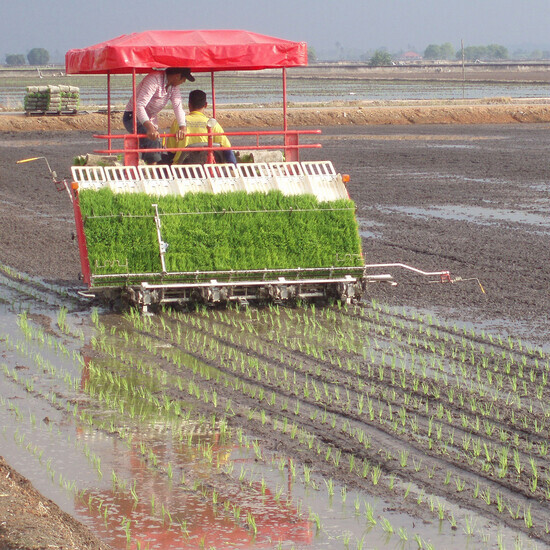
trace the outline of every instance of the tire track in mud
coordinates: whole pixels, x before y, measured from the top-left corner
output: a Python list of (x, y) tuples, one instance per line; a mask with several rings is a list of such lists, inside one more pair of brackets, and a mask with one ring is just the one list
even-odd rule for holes
[[(272, 428), (266, 430), (267, 418), (285, 418), (299, 429), (307, 431), (324, 444), (348, 454), (348, 461), (352, 455), (361, 460), (371, 460), (384, 469), (386, 476), (396, 472), (405, 480), (411, 479), (432, 493), (477, 510), (487, 516), (534, 535), (533, 529), (518, 524), (523, 519), (527, 524), (526, 503), (528, 503), (530, 516), (538, 527), (536, 535), (545, 541), (544, 525), (548, 514), (547, 506), (536, 501), (529, 489), (527, 480), (518, 478), (517, 482), (495, 479), (496, 470), (491, 465), (486, 472), (481, 471), (484, 463), (491, 464), (496, 458), (495, 452), (487, 456), (488, 461), (477, 460), (468, 465), (463, 461), (467, 454), (458, 454), (459, 446), (448, 446), (459, 455), (456, 459), (447, 458), (443, 453), (427, 449), (425, 443), (430, 440), (430, 420), (436, 417), (438, 409), (444, 412), (439, 419), (444, 421), (446, 409), (456, 416), (456, 403), (441, 398), (441, 391), (436, 393), (437, 403), (424, 414), (415, 413), (419, 426), (423, 431), (422, 437), (412, 438), (405, 433), (396, 434), (390, 423), (386, 422), (380, 426), (365, 423), (361, 415), (352, 414), (351, 395), (358, 401), (362, 392), (348, 393), (347, 407), (335, 405), (329, 398), (329, 390), (324, 390), (326, 399), (307, 397), (304, 392), (309, 380), (323, 384), (332, 384), (332, 392), (338, 385), (349, 392), (354, 382), (333, 376), (334, 366), (328, 360), (314, 359), (299, 351), (291, 350), (282, 343), (277, 343), (256, 331), (245, 332), (245, 324), (242, 320), (241, 333), (236, 333), (234, 324), (214, 319), (206, 319), (204, 326), (197, 327), (198, 322), (196, 315), (193, 322), (183, 320), (183, 325), (188, 332), (198, 331), (209, 344), (211, 349), (216, 346), (217, 350), (214, 356), (205, 357), (204, 352), (196, 351), (203, 360), (208, 359), (210, 365), (232, 377), (231, 366), (237, 361), (236, 354), (240, 348), (244, 356), (251, 358), (259, 364), (265, 362), (275, 373), (286, 368), (292, 375), (293, 390), (278, 383), (255, 377), (251, 367), (236, 375), (241, 385), (256, 388), (247, 395), (225, 388), (211, 379), (200, 382), (211, 390), (219, 392), (220, 398), (230, 399), (234, 407), (237, 402), (244, 408), (231, 421), (245, 427), (255, 424), (255, 432), (260, 433), (269, 442), (274, 437)], [(335, 472), (318, 457), (322, 453), (300, 448), (282, 434), (277, 437), (277, 445), (301, 456), (306, 451), (309, 460), (327, 474), (359, 485), (372, 492), (374, 486), (358, 482), (359, 476), (344, 475), (337, 467)], [(399, 468), (396, 457), (404, 446), (420, 460), (427, 457), (432, 465), (431, 476), (428, 467), (420, 472), (411, 466)], [(292, 399), (300, 403), (301, 414), (273, 404), (268, 404), (266, 395), (258, 401), (256, 394), (268, 390), (287, 400)], [(449, 468), (464, 483), (468, 477), (469, 490), (474, 485), (475, 499), (443, 489), (449, 483)], [(468, 430), (466, 426), (459, 428), (448, 423), (445, 427), (448, 433), (457, 431), (464, 436), (477, 437), (479, 442), (491, 445), (498, 439)], [(354, 439), (351, 421), (368, 429), (372, 450), (366, 449)], [(317, 418), (321, 409), (333, 415), (334, 428), (331, 432)], [(533, 455), (528, 449), (523, 451), (518, 444), (518, 454), (521, 449), (520, 464)], [(392, 404), (387, 403), (378, 409), (380, 418), (388, 414)], [(183, 318), (173, 318), (169, 319), (172, 334)], [(387, 383), (374, 385), (375, 391), (388, 391), (391, 386)], [(381, 460), (379, 452), (373, 452), (375, 448), (389, 450), (385, 460)], [(533, 464), (542, 471), (543, 461), (533, 458)], [(480, 499), (480, 480), (485, 484), (483, 490), (486, 501)], [(271, 355), (258, 350), (258, 345), (267, 346)], [(158, 337), (161, 341), (168, 330), (158, 329)], [(258, 408), (261, 404), (265, 415), (260, 421)], [(467, 345), (475, 345), (475, 339), (464, 338)], [(403, 396), (393, 403), (405, 406)], [(490, 493), (497, 489), (497, 505)], [(274, 335), (278, 326), (274, 324), (268, 327)], [(443, 386), (442, 382), (433, 385), (431, 391)], [(187, 343), (182, 347), (187, 353), (192, 344)], [(503, 498), (507, 499), (508, 515), (506, 508), (502, 503)], [(472, 419), (477, 417), (471, 412), (467, 416)], [(499, 426), (507, 426), (506, 422), (502, 419)], [(476, 398), (482, 405), (483, 401), (477, 394)], [(221, 330), (232, 336), (222, 336)], [(465, 489), (458, 490), (458, 484), (456, 493), (463, 493)], [(409, 384), (409, 378), (405, 378), (404, 385)], [(547, 498), (538, 491), (539, 498)], [(223, 346), (234, 352), (224, 351)], [(413, 408), (407, 408), (407, 413), (412, 412)], [(387, 484), (383, 493), (387, 495)], [(312, 384), (310, 393), (315, 391)], [(517, 510), (514, 520), (513, 510)]]
[(28, 308), (35, 307), (37, 302), (47, 306), (56, 307), (65, 307), (72, 310), (87, 308), (89, 304), (89, 300), (79, 296), (78, 291), (70, 288), (52, 283), (47, 283), (39, 278), (30, 276), (24, 273), (20, 272), (0, 263), (0, 287), (3, 291), (0, 300), (9, 305), (17, 305), (21, 307), (22, 303), (28, 303)]

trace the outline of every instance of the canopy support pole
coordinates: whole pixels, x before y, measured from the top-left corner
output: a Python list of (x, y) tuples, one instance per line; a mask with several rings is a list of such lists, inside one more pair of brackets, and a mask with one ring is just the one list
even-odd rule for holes
[(132, 90), (133, 112), (133, 133), (137, 135), (137, 125), (136, 102), (136, 69), (132, 67)]
[[(135, 134), (137, 134), (137, 124), (136, 101), (136, 69), (132, 67), (132, 93), (133, 115), (132, 119), (133, 121), (133, 135), (124, 135), (124, 147), (125, 151), (124, 156), (124, 166), (138, 166), (139, 162), (139, 153), (134, 151), (139, 148), (139, 141)], [(134, 150), (131, 152), (128, 150)]]
[(287, 106), (286, 85), (286, 68), (282, 69), (283, 91), (283, 120), (284, 128), (283, 128), (286, 133), (287, 129)]
[(212, 71), (211, 74), (211, 84), (212, 102), (212, 106), (213, 118), (216, 118), (216, 107), (215, 90), (214, 71)]
[[(107, 105), (108, 127), (108, 135), (111, 136), (111, 75), (110, 70), (107, 74)], [(111, 140), (109, 137), (108, 142), (108, 150), (111, 151)]]
[(283, 110), (284, 140), (285, 162), (299, 162), (299, 148), (297, 147), (298, 143), (298, 134), (287, 134), (288, 129), (287, 112), (287, 91), (286, 68), (283, 67), (282, 71), (283, 89)]

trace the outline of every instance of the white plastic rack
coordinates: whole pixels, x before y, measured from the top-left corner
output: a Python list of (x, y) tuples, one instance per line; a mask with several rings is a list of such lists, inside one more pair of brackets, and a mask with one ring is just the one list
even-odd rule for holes
[(265, 192), (272, 190), (279, 190), (285, 195), (313, 194), (321, 201), (329, 201), (350, 198), (341, 176), (335, 170), (331, 161), (310, 162), (243, 163), (238, 165), (228, 164), (183, 165), (117, 166), (104, 167), (96, 166), (72, 166), (72, 177), (81, 189), (90, 189), (97, 190), (107, 187), (116, 193), (124, 192), (129, 193), (143, 192), (153, 195), (183, 195), (194, 192), (223, 193), (230, 191)]

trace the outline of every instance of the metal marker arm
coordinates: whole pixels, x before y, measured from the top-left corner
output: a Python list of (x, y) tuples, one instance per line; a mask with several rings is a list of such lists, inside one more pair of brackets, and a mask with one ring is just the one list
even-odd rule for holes
[(152, 204), (155, 210), (155, 222), (159, 247), (160, 257), (162, 272), (164, 274), (166, 273), (165, 254), (168, 245), (162, 240), (161, 231), (161, 222), (158, 210), (158, 204)]

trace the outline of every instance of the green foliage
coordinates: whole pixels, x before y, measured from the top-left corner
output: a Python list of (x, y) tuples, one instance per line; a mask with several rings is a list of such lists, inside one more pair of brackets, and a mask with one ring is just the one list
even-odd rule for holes
[(249, 153), (237, 152), (237, 156), (239, 164), (240, 163), (252, 163), (254, 162), (254, 158), (252, 153)]
[(80, 155), (73, 158), (73, 162), (72, 165), (75, 166), (85, 166), (87, 161), (86, 156), (84, 155)]
[(313, 47), (309, 47), (307, 48), (308, 62), (313, 63), (314, 63), (318, 60), (317, 55), (315, 50)]
[(390, 53), (386, 51), (382, 50), (376, 50), (372, 57), (370, 58), (369, 63), (370, 66), (385, 66), (392, 65), (392, 57)]
[(450, 42), (439, 45), (433, 44), (428, 45), (424, 53), (423, 58), (433, 60), (452, 60), (455, 56), (455, 50)]
[(94, 274), (161, 273), (160, 253), (152, 204), (157, 203), (161, 220), (162, 241), (168, 244), (165, 256), (167, 272), (305, 268), (328, 268), (332, 266), (361, 266), (361, 246), (353, 201), (341, 200), (321, 203), (312, 195), (286, 197), (281, 192), (257, 193), (235, 192), (223, 194), (198, 193), (181, 196), (153, 196), (142, 193), (114, 194), (108, 188), (99, 191), (81, 190), (80, 203), (85, 222), (85, 231), (91, 268)]
[(27, 55), (27, 60), (28, 58), (29, 65), (44, 65), (48, 63), (50, 58), (49, 52), (43, 48), (32, 48)]
[(6, 62), (6, 65), (11, 66), (21, 66), (26, 64), (26, 59), (24, 55), (22, 54), (7, 54), (5, 58)]
[[(464, 58), (469, 61), (484, 60), (504, 60), (509, 58), (508, 50), (503, 46), (496, 44), (491, 44), (486, 46), (469, 46), (464, 48)], [(460, 49), (456, 54), (457, 59), (462, 59), (462, 52)]]

